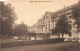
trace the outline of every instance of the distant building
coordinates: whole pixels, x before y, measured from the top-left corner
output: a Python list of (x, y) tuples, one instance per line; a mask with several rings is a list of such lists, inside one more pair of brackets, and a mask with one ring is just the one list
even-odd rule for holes
[(34, 33), (34, 27), (30, 26), (28, 26), (28, 32), (30, 33)]

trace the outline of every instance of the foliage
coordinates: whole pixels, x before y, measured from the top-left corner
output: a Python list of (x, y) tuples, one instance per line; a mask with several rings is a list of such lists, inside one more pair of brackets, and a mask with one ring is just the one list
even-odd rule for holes
[[(75, 24), (74, 25), (77, 24), (77, 28), (78, 29), (77, 32), (80, 32), (80, 5), (78, 7), (75, 7), (73, 8), (73, 18), (75, 20)], [(80, 3), (79, 3), (80, 4)]]
[(11, 36), (12, 34), (12, 29), (14, 22), (16, 19), (16, 15), (14, 11), (14, 8), (10, 6), (12, 5), (10, 3), (8, 4), (4, 4), (4, 2), (0, 2), (0, 27), (1, 25), (0, 30), (1, 30), (0, 33), (1, 36)]
[(19, 35), (27, 35), (28, 33), (28, 29), (26, 24), (22, 23), (21, 24), (17, 24), (14, 28), (14, 35), (18, 36)]
[(63, 36), (64, 33), (70, 35), (71, 37), (70, 28), (70, 27), (68, 23), (68, 18), (64, 15), (62, 15), (59, 19), (57, 23), (56, 24), (55, 29), (54, 27), (53, 33), (61, 33)]

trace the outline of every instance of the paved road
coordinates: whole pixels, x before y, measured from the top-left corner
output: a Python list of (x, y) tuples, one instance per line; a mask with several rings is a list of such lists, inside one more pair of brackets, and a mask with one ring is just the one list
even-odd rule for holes
[(51, 44), (45, 44), (35, 45), (25, 46), (17, 47), (5, 48), (1, 48), (0, 51), (79, 51), (78, 47), (77, 49), (77, 44), (76, 43), (64, 42), (63, 43), (59, 43)]

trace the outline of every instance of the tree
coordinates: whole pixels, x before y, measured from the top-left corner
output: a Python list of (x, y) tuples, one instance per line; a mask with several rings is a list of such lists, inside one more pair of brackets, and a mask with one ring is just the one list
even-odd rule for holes
[(78, 7), (74, 7), (73, 10), (73, 18), (75, 21), (74, 25), (77, 25), (77, 32), (80, 32), (80, 1)]
[(12, 29), (14, 22), (16, 19), (16, 15), (14, 11), (14, 8), (10, 6), (12, 5), (10, 3), (8, 4), (4, 4), (4, 2), (0, 2), (0, 27), (1, 25), (0, 31), (0, 35), (3, 36), (11, 36), (12, 34)]
[(28, 34), (28, 29), (27, 25), (22, 22), (22, 23), (15, 26), (14, 29), (14, 34), (15, 36), (26, 35)]
[(62, 35), (62, 39), (64, 34), (64, 33), (70, 35), (71, 37), (70, 27), (68, 23), (68, 18), (64, 15), (62, 15), (59, 19), (57, 23), (56, 24), (55, 29), (54, 27), (53, 33), (57, 33), (60, 34), (61, 32)]

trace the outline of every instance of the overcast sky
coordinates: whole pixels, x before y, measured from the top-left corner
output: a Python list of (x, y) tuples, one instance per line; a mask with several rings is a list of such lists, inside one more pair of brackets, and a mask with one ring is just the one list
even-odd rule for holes
[(42, 15), (44, 15), (46, 11), (54, 12), (63, 8), (64, 8), (64, 4), (66, 7), (76, 3), (79, 1), (77, 0), (31, 0), (32, 1), (52, 1), (50, 2), (30, 2), (30, 0), (8, 0), (9, 1), (5, 1), (10, 3), (11, 3), (11, 4), (15, 9), (15, 13), (17, 14), (18, 20), (17, 19), (16, 23), (20, 23), (22, 21), (26, 24), (30, 26), (36, 23), (38, 19), (42, 17)]

